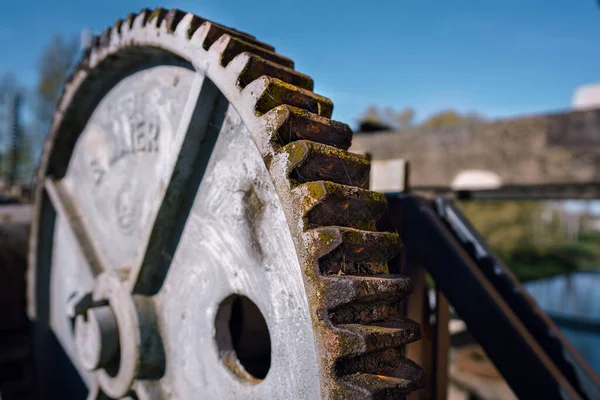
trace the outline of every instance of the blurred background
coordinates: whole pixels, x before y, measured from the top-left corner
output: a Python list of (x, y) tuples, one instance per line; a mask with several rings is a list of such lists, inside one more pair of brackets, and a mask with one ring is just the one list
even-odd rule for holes
[[(119, 18), (143, 8), (179, 8), (251, 34), (275, 46), (278, 52), (295, 60), (296, 69), (314, 77), (316, 93), (332, 98), (335, 105), (333, 118), (350, 124), (357, 133), (356, 151), (368, 153), (376, 160), (402, 158), (411, 161), (412, 168), (418, 172), (423, 148), (432, 154), (426, 171), (431, 174), (463, 156), (466, 148), (485, 159), (501, 150), (491, 141), (475, 144), (470, 135), (502, 123), (520, 124), (550, 115), (570, 115), (573, 111), (600, 109), (600, 41), (600, 7), (595, 0), (572, 2), (560, 1), (506, 0), (502, 2), (452, 1), (318, 1), (165, 1), (159, 5), (142, 1), (108, 0), (100, 1), (6, 1), (0, 23), (0, 204), (30, 202), (30, 186), (64, 81), (92, 39)], [(600, 373), (600, 203), (591, 197), (562, 195), (558, 196), (535, 196), (458, 200), (459, 206), (499, 257), (504, 261), (595, 370)], [(510, 390), (503, 386), (500, 377), (486, 366), (472, 361), (462, 364), (462, 374), (455, 375), (453, 393), (458, 397), (475, 392), (479, 398), (511, 398)], [(501, 162), (484, 168), (481, 162), (463, 163), (458, 171), (485, 170), (505, 183), (522, 185), (518, 175), (526, 170), (504, 170)], [(505, 140), (504, 152), (521, 151), (525, 159), (539, 151), (521, 144), (518, 133)], [(28, 221), (27, 210), (6, 206), (0, 214), (0, 222)], [(557, 182), (540, 171), (539, 180), (533, 172), (525, 187)], [(458, 172), (444, 182), (432, 184), (413, 178), (414, 186), (446, 186), (451, 190)], [(378, 149), (384, 141), (400, 143), (393, 158)], [(600, 137), (600, 126), (595, 118), (585, 132), (588, 137)], [(565, 170), (580, 168), (565, 157), (554, 162)], [(417, 134), (427, 142), (425, 147), (403, 145)], [(472, 383), (481, 376), (495, 383)], [(569, 153), (570, 143), (554, 144)], [(514, 161), (503, 158), (505, 165)]]

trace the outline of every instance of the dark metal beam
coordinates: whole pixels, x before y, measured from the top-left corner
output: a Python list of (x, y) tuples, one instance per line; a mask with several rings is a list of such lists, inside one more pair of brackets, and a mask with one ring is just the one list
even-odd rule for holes
[(402, 235), (409, 264), (425, 267), (456, 311), (466, 323), (474, 338), (480, 343), (519, 398), (569, 399), (600, 399), (600, 380), (576, 352), (554, 324), (525, 292), (511, 272), (494, 257), (480, 237), (450, 202), (440, 198), (434, 200), (412, 195), (388, 198), (389, 208), (388, 223)]
[(449, 187), (415, 186), (411, 188), (413, 192), (436, 195), (443, 195), (464, 200), (472, 199), (523, 200), (561, 200), (578, 199), (585, 200), (600, 199), (600, 182), (589, 182), (587, 183), (538, 184), (526, 185), (505, 185), (497, 189), (477, 190), (455, 190)]

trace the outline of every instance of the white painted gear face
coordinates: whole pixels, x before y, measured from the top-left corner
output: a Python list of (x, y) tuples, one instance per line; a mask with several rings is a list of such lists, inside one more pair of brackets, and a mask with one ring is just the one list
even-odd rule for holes
[[(76, 398), (88, 390), (88, 398), (265, 399), (359, 398), (376, 394), (400, 398), (423, 383), (422, 371), (402, 356), (402, 346), (419, 338), (419, 325), (400, 317), (397, 304), (411, 291), (407, 278), (389, 274), (386, 262), (398, 252), (398, 236), (375, 231), (375, 223), (385, 208), (384, 196), (360, 188), (369, 172), (367, 159), (347, 153), (351, 132), (347, 125), (329, 120), (333, 104), (312, 92), (312, 79), (294, 71), (292, 61), (272, 52), (273, 48), (246, 35), (181, 12), (158, 9), (131, 16), (106, 31), (67, 84), (42, 158), (32, 239), (30, 286), (30, 314), (37, 318), (39, 345), (47, 350), (37, 364), (61, 366), (44, 373), (43, 390), (50, 397)], [(84, 386), (56, 384), (79, 376)]]
[[(146, 245), (153, 230), (163, 228), (153, 226), (177, 161), (194, 165), (194, 180), (179, 194), (192, 204), (179, 211), (189, 213), (175, 228), (180, 236), (174, 254), (159, 255), (161, 267), (168, 271), (161, 286), (152, 289), (167, 366), (158, 391), (183, 399), (205, 395), (209, 398), (304, 398), (319, 397), (318, 366), (309, 312), (297, 255), (282, 208), (261, 156), (234, 108), (228, 105), (214, 86), (200, 74), (180, 66), (156, 66), (141, 70), (123, 78), (99, 103), (78, 140), (65, 177), (50, 184), (60, 188), (61, 198), (81, 215), (79, 223), (86, 230), (102, 266), (101, 272), (124, 276), (136, 272), (131, 266), (142, 264)], [(77, 354), (72, 323), (64, 312), (69, 296), (84, 289), (92, 290), (95, 271), (83, 257), (70, 257), (79, 244), (65, 216), (58, 215), (53, 241), (56, 257), (51, 264), (51, 305), (50, 325), (89, 387), (96, 385), (97, 375), (86, 370)], [(240, 342), (231, 329), (251, 329), (246, 303), (236, 296), (244, 296), (256, 305), (266, 323), (249, 332), (258, 336), (247, 343), (263, 348), (244, 350), (251, 355), (238, 357)], [(190, 149), (182, 149), (187, 134), (194, 135), (198, 149), (195, 160)], [(235, 308), (217, 318), (218, 311), (229, 296), (234, 296)], [(185, 122), (190, 116), (193, 121), (207, 121), (205, 126), (195, 122), (195, 132), (189, 132)], [(254, 375), (244, 369), (243, 362), (247, 362)], [(191, 155), (188, 160), (180, 160), (181, 153)], [(144, 392), (143, 383), (138, 383), (140, 392)]]

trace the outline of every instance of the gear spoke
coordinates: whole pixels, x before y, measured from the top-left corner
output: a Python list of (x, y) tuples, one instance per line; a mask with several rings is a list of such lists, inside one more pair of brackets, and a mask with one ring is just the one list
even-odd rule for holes
[(57, 215), (63, 219), (70, 231), (70, 237), (74, 240), (87, 261), (88, 267), (91, 273), (96, 276), (107, 270), (106, 263), (93, 240), (83, 218), (71, 196), (67, 193), (67, 189), (62, 185), (60, 181), (56, 181), (50, 178), (46, 178), (44, 182), (45, 189)]
[(213, 83), (198, 72), (193, 81), (181, 118), (177, 132), (174, 137), (179, 141), (172, 146), (178, 150), (178, 156), (172, 158), (172, 163), (165, 169), (171, 173), (165, 180), (167, 184), (162, 192), (162, 200), (156, 205), (155, 218), (145, 242), (145, 247), (130, 274), (129, 283), (134, 293), (151, 293), (156, 291), (173, 256), (174, 248), (172, 235), (181, 235), (182, 225), (185, 221), (181, 216), (190, 205), (186, 207), (185, 203), (192, 200), (202, 176), (198, 180), (194, 178), (199, 171), (203, 171), (221, 126), (228, 103)]
[(49, 293), (48, 324), (64, 350), (67, 357), (72, 360), (80, 376), (89, 384), (93, 383), (93, 378), (77, 362), (77, 352), (73, 339), (74, 316), (72, 312), (73, 302), (80, 292), (91, 290), (95, 276), (99, 274), (103, 266), (85, 227), (75, 205), (71, 201), (72, 199), (60, 183), (47, 178), (44, 183), (46, 192), (56, 215), (55, 228), (52, 240), (55, 248), (52, 252), (51, 266), (48, 279), (53, 283), (52, 289)]

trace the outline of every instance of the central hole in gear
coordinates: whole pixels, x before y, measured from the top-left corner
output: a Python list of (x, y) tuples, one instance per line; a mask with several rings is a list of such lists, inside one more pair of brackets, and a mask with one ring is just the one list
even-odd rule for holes
[(264, 317), (254, 302), (244, 295), (231, 295), (221, 303), (215, 322), (217, 343), (221, 357), (228, 368), (241, 378), (257, 383), (265, 378), (271, 366), (271, 343), (270, 334)]

